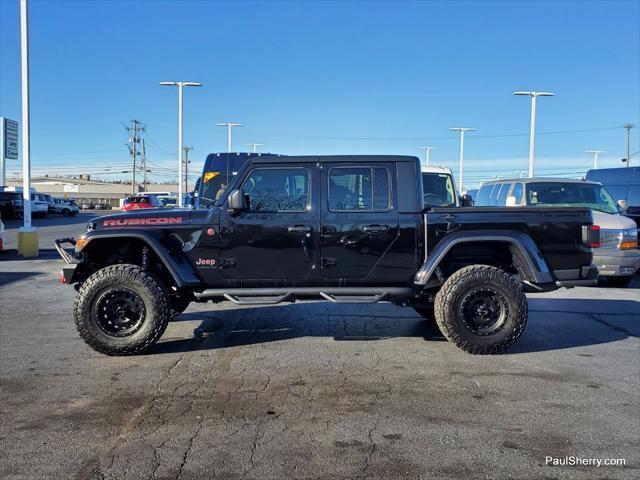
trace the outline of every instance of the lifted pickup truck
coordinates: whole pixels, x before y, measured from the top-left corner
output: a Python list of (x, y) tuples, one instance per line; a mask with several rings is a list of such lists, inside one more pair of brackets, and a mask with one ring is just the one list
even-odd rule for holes
[(318, 299), (338, 303), (373, 303), (383, 301), (412, 307), (428, 319), (434, 318), (443, 334), (453, 343), (469, 353), (490, 354), (505, 350), (521, 335), (527, 320), (526, 292), (548, 291), (561, 287), (596, 284), (597, 271), (591, 264), (593, 247), (598, 246), (599, 232), (588, 209), (560, 208), (426, 208), (418, 158), (405, 156), (341, 156), (275, 157), (263, 156), (250, 159), (220, 196), (205, 208), (148, 210), (94, 218), (80, 239), (56, 239), (56, 247), (66, 263), (62, 271), (62, 282), (75, 285), (79, 292), (74, 307), (75, 324), (81, 336), (93, 349), (113, 356), (143, 352), (159, 339), (171, 319), (186, 309), (191, 301), (230, 301), (243, 306)]

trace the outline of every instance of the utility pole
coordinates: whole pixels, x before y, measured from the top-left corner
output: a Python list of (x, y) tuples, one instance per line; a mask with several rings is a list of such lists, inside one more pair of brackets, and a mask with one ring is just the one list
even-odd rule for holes
[(140, 121), (136, 120), (131, 120), (132, 126), (130, 127), (125, 127), (127, 131), (131, 133), (129, 140), (129, 146), (132, 157), (132, 195), (135, 195), (136, 191), (136, 158), (138, 154), (137, 150), (137, 146), (140, 142), (139, 133), (144, 132), (144, 127)]
[(597, 169), (598, 167), (598, 155), (601, 153), (605, 153), (605, 151), (595, 150), (589, 150), (591, 151), (586, 151), (586, 153), (592, 153), (593, 155), (593, 169)]
[(185, 156), (184, 163), (184, 192), (187, 193), (188, 191), (188, 167), (189, 161), (188, 157), (189, 155), (189, 151), (193, 150), (194, 147), (184, 147)]
[(145, 140), (143, 137), (142, 142), (142, 154), (143, 176), (143, 186), (144, 192), (147, 192), (147, 162), (146, 153)]
[(474, 131), (478, 130), (474, 128), (462, 127), (456, 127), (448, 129), (454, 131), (460, 131), (460, 149), (459, 172), (459, 193), (461, 194), (463, 190), (463, 174), (464, 152), (464, 137), (466, 131)]
[(430, 155), (430, 150), (438, 148), (439, 147), (429, 146), (421, 146), (416, 148), (421, 149), (425, 151), (425, 159), (424, 157), (425, 166), (427, 166), (429, 165)]
[(626, 159), (626, 166), (629, 167), (631, 159), (630, 158), (630, 133), (631, 129), (635, 127), (635, 125), (630, 123), (626, 123), (622, 126), (627, 130), (627, 147), (626, 152), (627, 150)]

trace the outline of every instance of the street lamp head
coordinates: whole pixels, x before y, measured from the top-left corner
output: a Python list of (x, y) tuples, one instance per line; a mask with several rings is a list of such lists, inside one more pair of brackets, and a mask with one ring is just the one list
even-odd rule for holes
[(159, 82), (159, 85), (166, 86), (177, 86), (178, 84), (178, 82), (174, 82), (164, 81), (163, 82)]
[(517, 91), (512, 93), (515, 95), (530, 96), (534, 97), (541, 96), (555, 96), (555, 93), (549, 92), (544, 92), (524, 91)]
[(228, 122), (225, 122), (221, 123), (217, 123), (216, 126), (224, 126), (231, 127), (240, 126), (244, 126), (244, 124), (238, 123)]
[(194, 82), (182, 82), (183, 87), (184, 86), (188, 86), (199, 87), (203, 85), (202, 83)]
[(453, 127), (448, 129), (451, 131), (458, 131), (462, 132), (467, 131), (477, 131), (477, 129), (468, 127)]

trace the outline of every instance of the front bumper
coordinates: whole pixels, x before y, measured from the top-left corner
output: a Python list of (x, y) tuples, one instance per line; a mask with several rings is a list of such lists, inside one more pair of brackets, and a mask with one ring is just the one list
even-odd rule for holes
[(62, 283), (69, 284), (73, 283), (75, 273), (79, 265), (74, 248), (64, 247), (68, 244), (74, 246), (76, 242), (73, 238), (64, 238), (54, 240), (54, 246), (65, 263), (61, 271), (61, 279)]
[(636, 248), (627, 250), (594, 251), (593, 262), (597, 266), (599, 275), (604, 276), (628, 276), (634, 274), (640, 267), (640, 249)]

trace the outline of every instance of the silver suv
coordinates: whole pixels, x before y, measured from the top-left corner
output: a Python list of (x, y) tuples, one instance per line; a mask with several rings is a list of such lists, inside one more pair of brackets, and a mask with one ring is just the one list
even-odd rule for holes
[(79, 208), (75, 201), (69, 199), (61, 198), (53, 198), (53, 203), (48, 212), (53, 213), (61, 214), (64, 216), (76, 216), (79, 212)]
[(592, 209), (595, 224), (600, 226), (601, 246), (593, 252), (593, 262), (597, 267), (600, 276), (606, 278), (607, 282), (613, 286), (623, 287), (629, 284), (635, 271), (640, 267), (640, 249), (638, 249), (638, 230), (634, 221), (621, 214), (617, 204), (602, 183), (570, 179), (550, 178), (521, 178), (490, 181), (483, 184), (479, 190), (475, 203), (476, 206), (539, 207), (578, 207)]

